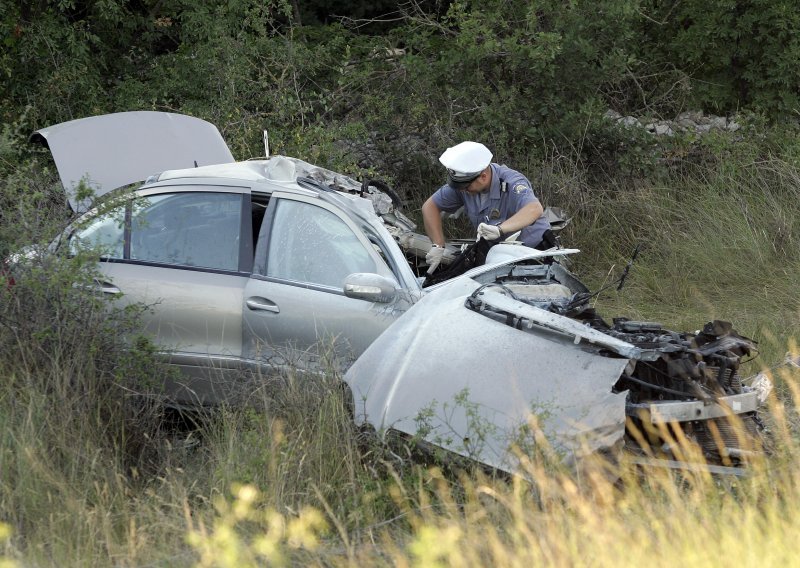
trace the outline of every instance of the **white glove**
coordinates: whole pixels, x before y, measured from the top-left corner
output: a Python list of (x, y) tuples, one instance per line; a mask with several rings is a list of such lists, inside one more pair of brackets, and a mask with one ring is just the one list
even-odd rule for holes
[(499, 226), (485, 223), (479, 223), (477, 230), (477, 236), (476, 241), (481, 239), (481, 237), (487, 240), (491, 241), (499, 239), (501, 236), (501, 231)]
[(441, 262), (446, 248), (433, 244), (429, 250), (426, 256), (426, 262), (428, 263), (429, 267), (426, 274), (431, 274), (438, 266)]

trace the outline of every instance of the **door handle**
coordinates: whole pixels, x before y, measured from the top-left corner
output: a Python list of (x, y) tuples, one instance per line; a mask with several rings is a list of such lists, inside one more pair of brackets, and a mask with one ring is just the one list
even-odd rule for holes
[(254, 296), (247, 299), (246, 304), (249, 309), (256, 311), (268, 311), (276, 313), (280, 313), (279, 307), (275, 303), (270, 300), (266, 299), (262, 297), (258, 297)]
[(121, 294), (121, 290), (119, 288), (108, 282), (103, 281), (95, 279), (94, 282), (94, 289), (99, 292), (106, 294), (114, 295)]

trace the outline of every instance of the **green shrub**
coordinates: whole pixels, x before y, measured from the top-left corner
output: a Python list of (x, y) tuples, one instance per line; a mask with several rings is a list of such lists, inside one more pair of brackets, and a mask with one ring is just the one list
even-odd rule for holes
[(769, 113), (775, 118), (795, 114), (800, 106), (800, 75), (796, 63), (800, 55), (800, 13), (793, 2), (766, 0), (752, 0), (745, 2), (734, 2), (727, 0), (691, 0), (675, 4), (656, 2), (644, 2), (641, 7), (647, 18), (642, 20), (643, 32), (642, 57), (661, 61), (683, 71), (690, 82), (691, 93), (687, 99), (693, 107), (717, 113), (727, 114), (744, 108)]

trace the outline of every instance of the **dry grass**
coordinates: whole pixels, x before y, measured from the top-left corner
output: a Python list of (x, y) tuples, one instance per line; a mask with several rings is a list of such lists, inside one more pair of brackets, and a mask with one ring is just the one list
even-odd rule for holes
[(389, 490), (400, 512), (397, 516), (360, 533), (349, 531), (322, 506), (287, 514), (264, 504), (265, 499), (254, 486), (243, 486), (221, 506), (212, 526), (192, 526), (192, 542), (205, 565), (256, 565), (266, 561), (279, 564), (297, 562), (342, 565), (455, 566), (495, 565), (510, 566), (553, 565), (566, 566), (673, 565), (698, 566), (740, 564), (774, 566), (792, 565), (795, 557), (794, 542), (800, 523), (794, 504), (800, 495), (799, 450), (795, 401), (800, 392), (800, 372), (786, 368), (779, 379), (791, 389), (788, 399), (773, 398), (770, 403), (773, 456), (750, 463), (745, 477), (712, 476), (706, 470), (684, 471), (639, 467), (625, 459), (613, 466), (606, 461), (588, 461), (576, 472), (528, 460), (520, 477), (509, 480), (492, 479), (475, 472), (454, 479), (433, 468), (412, 481), (393, 475)]

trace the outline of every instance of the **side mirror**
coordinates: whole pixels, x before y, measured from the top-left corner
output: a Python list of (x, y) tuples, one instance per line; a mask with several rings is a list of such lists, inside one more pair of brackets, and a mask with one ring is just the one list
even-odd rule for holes
[(344, 281), (344, 292), (347, 297), (380, 303), (390, 303), (395, 299), (398, 290), (395, 281), (377, 274), (367, 273), (354, 273), (347, 276)]

